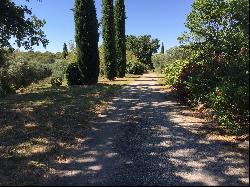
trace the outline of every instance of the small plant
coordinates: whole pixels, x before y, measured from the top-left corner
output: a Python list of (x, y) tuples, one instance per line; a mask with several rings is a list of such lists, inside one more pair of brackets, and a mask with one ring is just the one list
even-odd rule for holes
[(60, 77), (55, 77), (51, 79), (51, 83), (52, 87), (60, 87), (62, 84), (62, 78)]
[(72, 63), (71, 65), (70, 63), (66, 71), (66, 76), (68, 83), (68, 85), (83, 85), (84, 79), (83, 81), (83, 76), (79, 68), (78, 63)]

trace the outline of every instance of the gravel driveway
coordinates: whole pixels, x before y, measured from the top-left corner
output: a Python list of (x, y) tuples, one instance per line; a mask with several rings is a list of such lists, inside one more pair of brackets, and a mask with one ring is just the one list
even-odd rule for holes
[(82, 142), (82, 146), (80, 150), (70, 152), (65, 162), (55, 165), (53, 174), (48, 184), (53, 185), (117, 185), (121, 186), (130, 185), (229, 185), (249, 185), (249, 156), (248, 152), (237, 149), (229, 143), (210, 139), (203, 135), (199, 129), (207, 123), (203, 118), (195, 117), (184, 107), (178, 104), (159, 88), (156, 75), (152, 74), (146, 74), (120, 91), (106, 110), (91, 122), (90, 128), (84, 132), (86, 139)]

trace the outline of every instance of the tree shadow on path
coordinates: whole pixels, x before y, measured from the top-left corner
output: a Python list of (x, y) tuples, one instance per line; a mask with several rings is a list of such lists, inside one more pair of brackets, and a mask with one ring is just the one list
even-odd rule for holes
[[(182, 110), (186, 108), (178, 104), (159, 88), (155, 87), (155, 85), (147, 84), (143, 81), (126, 87), (115, 97), (109, 107), (95, 119), (90, 122), (90, 128), (84, 132), (85, 139), (82, 143), (82, 148), (69, 150), (64, 156), (64, 160), (50, 164), (53, 172), (47, 184), (54, 185), (117, 185), (121, 186), (132, 185), (222, 185), (249, 185), (249, 156), (248, 152), (239, 152), (232, 148), (233, 144), (217, 141), (207, 140), (199, 130), (207, 123), (204, 119), (183, 115)], [(153, 76), (147, 75), (142, 79), (148, 78), (151, 80)]]

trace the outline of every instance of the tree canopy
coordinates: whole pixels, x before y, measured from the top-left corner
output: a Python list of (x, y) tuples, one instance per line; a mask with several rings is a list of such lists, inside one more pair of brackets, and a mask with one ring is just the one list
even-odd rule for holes
[(153, 68), (152, 57), (153, 54), (156, 53), (160, 46), (159, 43), (159, 39), (153, 39), (152, 40), (151, 35), (147, 35), (139, 36), (129, 35), (131, 36), (127, 36), (127, 49), (133, 52), (133, 53), (138, 59), (138, 60), (149, 68), (151, 69)]
[(238, 1), (232, 0), (196, 0), (193, 5), (193, 8), (191, 12), (188, 16), (186, 26), (190, 32), (184, 33), (179, 39), (183, 44), (188, 45), (197, 52), (200, 59), (204, 59), (209, 61), (223, 54), (226, 54), (225, 58), (229, 61), (235, 60), (235, 59), (243, 48), (245, 49), (249, 49), (249, 4), (248, 0), (242, 0)]
[(28, 49), (32, 49), (32, 46), (41, 44), (45, 47), (49, 42), (46, 38), (45, 34), (41, 28), (46, 24), (45, 20), (41, 20), (32, 14), (32, 11), (26, 6), (18, 6), (13, 2), (9, 0), (0, 0), (0, 31), (1, 29), (0, 36), (0, 48), (12, 48), (14, 44), (10, 42), (10, 38), (14, 38), (17, 47), (23, 47), (28, 50)]

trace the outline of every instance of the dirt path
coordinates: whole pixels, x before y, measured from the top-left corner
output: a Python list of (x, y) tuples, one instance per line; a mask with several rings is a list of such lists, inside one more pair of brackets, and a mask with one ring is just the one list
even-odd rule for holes
[(202, 125), (207, 122), (201, 118), (193, 117), (185, 107), (179, 105), (160, 89), (158, 84), (156, 75), (152, 74), (146, 74), (130, 85), (121, 90), (119, 94), (115, 97), (110, 105), (98, 118), (91, 121), (91, 128), (84, 133), (86, 138), (82, 145), (81, 149), (77, 151), (72, 151), (65, 155), (65, 160), (59, 163), (52, 163), (53, 173), (48, 184), (57, 185), (249, 185), (249, 155), (232, 148), (232, 146), (222, 141), (212, 140), (202, 136), (199, 130)]

